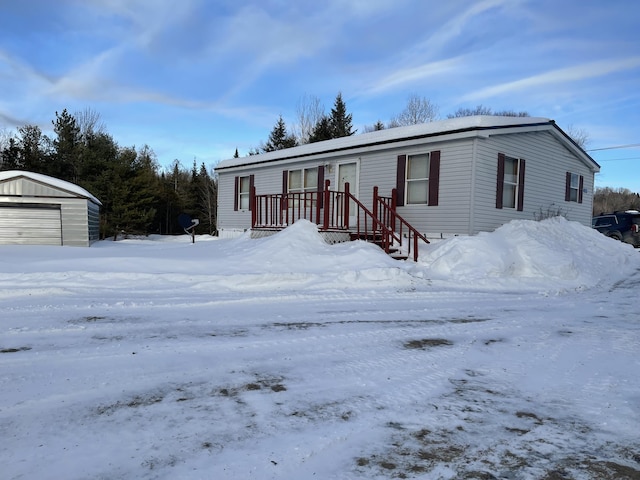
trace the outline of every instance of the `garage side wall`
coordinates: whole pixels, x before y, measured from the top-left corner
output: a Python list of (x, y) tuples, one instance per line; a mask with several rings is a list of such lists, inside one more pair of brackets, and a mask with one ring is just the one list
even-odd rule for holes
[(84, 199), (73, 199), (55, 199), (61, 206), (62, 234), (62, 244), (65, 246), (90, 246), (89, 231), (87, 222), (89, 217), (88, 202)]

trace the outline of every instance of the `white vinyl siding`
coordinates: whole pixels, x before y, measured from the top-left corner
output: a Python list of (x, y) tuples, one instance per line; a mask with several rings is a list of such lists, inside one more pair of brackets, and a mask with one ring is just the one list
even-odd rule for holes
[[(570, 220), (579, 222), (585, 225), (591, 225), (592, 209), (591, 195), (593, 187), (594, 173), (563, 146), (547, 131), (497, 135), (484, 139), (477, 139), (476, 178), (473, 206), (473, 225), (470, 232), (491, 231), (513, 219), (533, 220), (536, 213), (550, 209), (560, 210)], [(524, 210), (519, 212), (513, 209), (496, 209), (496, 163), (499, 152), (514, 158), (523, 158), (527, 159), (524, 192)], [(590, 190), (590, 195), (583, 197), (587, 200), (581, 204), (565, 202), (566, 178), (566, 171), (574, 171), (584, 176), (584, 186)]]
[[(358, 162), (358, 190), (352, 192), (367, 208), (371, 209), (373, 187), (378, 186), (380, 195), (389, 197), (396, 186), (398, 155), (409, 156), (440, 151), (439, 188), (439, 199), (436, 206), (409, 203), (398, 208), (398, 213), (421, 232), (433, 236), (477, 233), (481, 231), (490, 231), (513, 219), (535, 219), (533, 214), (554, 204), (569, 207), (565, 213), (569, 219), (590, 225), (594, 173), (549, 131), (539, 131), (516, 133), (503, 133), (497, 130), (481, 135), (462, 138), (420, 138), (359, 149), (314, 155), (299, 159), (289, 159), (262, 164), (232, 167), (219, 170), (219, 198), (218, 227), (241, 230), (250, 228), (251, 219), (250, 212), (233, 212), (233, 182), (235, 176), (255, 174), (256, 194), (282, 194), (284, 172), (324, 166), (324, 179), (330, 179), (333, 190), (338, 163)], [(509, 157), (526, 160), (523, 211), (512, 208), (496, 209), (497, 159), (499, 152)], [(567, 170), (584, 176), (585, 200), (582, 204), (564, 202)]]

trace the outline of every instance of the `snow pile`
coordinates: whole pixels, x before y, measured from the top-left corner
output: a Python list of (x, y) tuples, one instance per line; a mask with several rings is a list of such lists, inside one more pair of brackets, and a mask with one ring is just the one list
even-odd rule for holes
[(640, 267), (640, 256), (631, 246), (608, 238), (595, 230), (586, 227), (576, 222), (570, 222), (561, 216), (541, 221), (513, 221), (489, 233), (483, 233), (470, 237), (455, 237), (428, 247), (420, 258), (420, 263), (426, 266), (430, 275), (478, 285), (501, 284), (505, 286), (517, 279), (527, 284), (551, 287), (591, 287), (604, 281), (612, 283), (624, 277)]
[(56, 291), (70, 293), (79, 289), (118, 289), (123, 283), (134, 279), (145, 287), (216, 292), (247, 292), (362, 289), (382, 287), (400, 290), (428, 283), (448, 288), (462, 286), (483, 290), (505, 289), (510, 290), (560, 291), (614, 283), (640, 267), (640, 255), (630, 246), (610, 239), (594, 230), (560, 217), (539, 222), (514, 221), (492, 232), (469, 237), (458, 237), (422, 247), (419, 263), (396, 261), (375, 245), (360, 241), (331, 245), (324, 242), (315, 225), (307, 221), (300, 221), (273, 236), (259, 239), (242, 238), (210, 241), (213, 237), (199, 237), (193, 245), (190, 236), (137, 238), (119, 241), (102, 241), (87, 249), (68, 247), (28, 246), (11, 245), (0, 247), (0, 286), (3, 298)]
[[(188, 236), (98, 242), (93, 248), (0, 245), (0, 360), (2, 368), (0, 395), (1, 479), (206, 479), (213, 478), (273, 480), (426, 478), (437, 480), (464, 478), (558, 478), (600, 478), (639, 477), (640, 419), (637, 375), (640, 328), (634, 296), (640, 283), (640, 255), (631, 248), (574, 223), (555, 219), (544, 222), (514, 222), (494, 232), (428, 246), (419, 263), (394, 261), (377, 247), (360, 241), (328, 246), (309, 222), (300, 222), (272, 237), (192, 242)], [(575, 289), (580, 285), (612, 283), (635, 267), (635, 273), (612, 288)], [(552, 290), (563, 290), (563, 295), (547, 295)]]

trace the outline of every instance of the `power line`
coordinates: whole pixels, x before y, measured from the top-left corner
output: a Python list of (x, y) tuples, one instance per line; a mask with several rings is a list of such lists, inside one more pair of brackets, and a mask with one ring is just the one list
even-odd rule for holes
[(619, 149), (636, 147), (640, 147), (640, 143), (635, 143), (637, 144), (631, 144), (616, 146), (607, 147), (585, 150), (589, 152), (596, 151), (608, 150), (615, 149)]
[(640, 160), (640, 157), (628, 157), (626, 158), (622, 158), (604, 159), (599, 159), (598, 162), (618, 161), (631, 160)]

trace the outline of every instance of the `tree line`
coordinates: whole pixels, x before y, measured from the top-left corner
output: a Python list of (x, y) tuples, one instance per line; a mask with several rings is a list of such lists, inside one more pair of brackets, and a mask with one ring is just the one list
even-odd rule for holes
[[(348, 113), (342, 94), (338, 93), (329, 114), (325, 113), (325, 108), (318, 97), (306, 95), (301, 98), (296, 107), (295, 119), (290, 130), (280, 114), (266, 142), (262, 142), (259, 146), (249, 150), (248, 155), (254, 155), (316, 142), (353, 135), (357, 132), (352, 127), (352, 115)], [(379, 120), (371, 125), (365, 125), (363, 133), (431, 122), (440, 119), (439, 107), (427, 98), (412, 93), (407, 99), (404, 109), (392, 117), (386, 124)], [(474, 108), (460, 108), (445, 117), (449, 119), (478, 115), (525, 117), (531, 116), (526, 111), (506, 110), (495, 111), (491, 108), (480, 104)], [(564, 130), (583, 149), (589, 141), (589, 136), (586, 131), (569, 125)], [(237, 148), (234, 157), (239, 157)]]
[[(14, 135), (0, 130), (0, 170), (24, 170), (47, 175), (80, 185), (101, 200), (101, 238), (118, 235), (122, 232), (129, 234), (171, 234), (184, 233), (177, 220), (180, 212), (201, 220), (195, 232), (214, 234), (216, 230), (217, 181), (214, 174), (203, 163), (198, 166), (195, 159), (190, 169), (176, 159), (166, 171), (160, 169), (155, 153), (147, 144), (139, 148), (119, 146), (107, 130), (98, 113), (90, 109), (70, 114), (66, 109), (56, 114), (52, 122), (53, 136), (48, 138), (37, 125), (25, 125), (18, 128)], [(290, 130), (280, 114), (267, 140), (249, 151), (247, 155), (270, 152), (309, 143), (354, 135), (352, 116), (348, 111), (342, 95), (338, 93), (328, 114), (317, 97), (304, 95), (296, 106), (296, 120)], [(381, 120), (364, 127), (364, 133), (390, 128), (430, 122), (439, 119), (439, 107), (426, 98), (414, 94), (409, 96), (405, 107), (385, 124)], [(594, 214), (609, 211), (640, 208), (639, 195), (623, 189), (615, 190), (606, 188), (597, 190), (594, 196)], [(529, 116), (528, 112), (511, 110), (494, 111), (488, 107), (480, 105), (473, 109), (460, 108), (445, 118), (454, 118), (476, 115)], [(566, 132), (583, 148), (588, 140), (587, 132), (570, 127)], [(240, 157), (237, 147), (233, 157)]]
[(216, 209), (217, 183), (203, 163), (198, 168), (195, 159), (191, 168), (184, 167), (178, 160), (174, 161), (168, 173), (160, 170), (155, 153), (147, 144), (139, 148), (119, 146), (107, 130), (95, 111), (87, 110), (71, 114), (65, 109), (60, 113), (56, 112), (53, 123), (53, 136), (48, 138), (37, 125), (23, 125), (14, 135), (5, 134), (0, 144), (0, 170), (23, 170), (47, 175), (79, 185), (89, 191), (102, 202), (100, 228), (102, 238), (116, 237), (123, 232), (127, 234), (174, 234), (184, 232), (177, 220), (180, 213), (185, 213), (201, 221), (195, 233), (214, 233), (216, 229)]
[(593, 212), (594, 216), (618, 211), (633, 210), (640, 211), (640, 195), (625, 188), (618, 188), (602, 187), (596, 189), (593, 198)]

